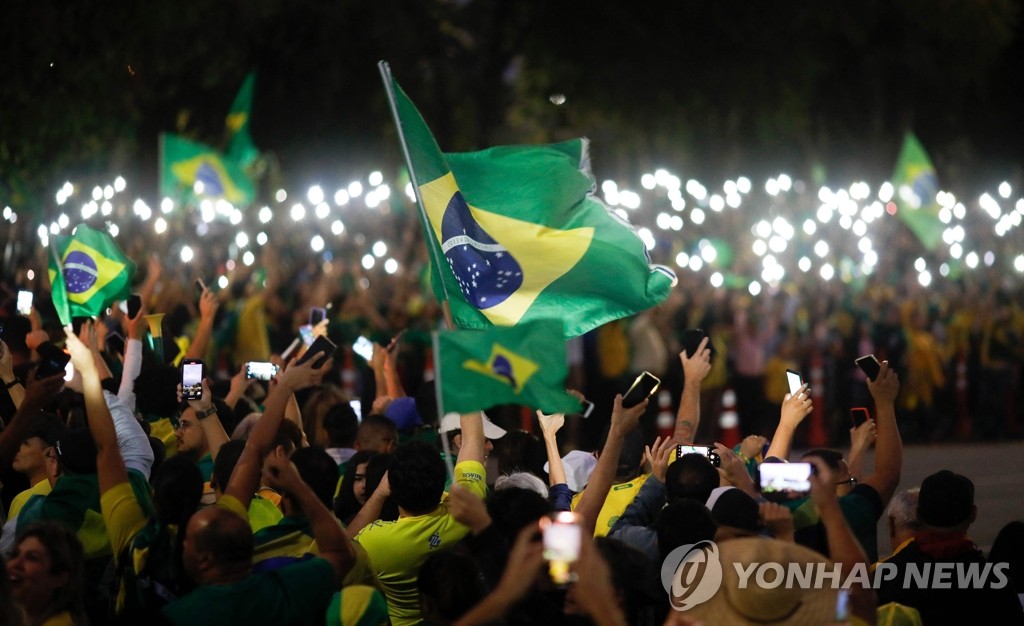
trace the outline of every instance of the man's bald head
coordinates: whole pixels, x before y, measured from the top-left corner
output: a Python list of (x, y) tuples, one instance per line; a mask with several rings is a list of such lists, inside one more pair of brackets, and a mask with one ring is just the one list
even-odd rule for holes
[(219, 582), (222, 576), (241, 571), (247, 573), (251, 565), (253, 553), (252, 531), (248, 520), (224, 508), (215, 505), (199, 510), (191, 517), (187, 526), (184, 548), (183, 560), (187, 572), (197, 583), (204, 584)]

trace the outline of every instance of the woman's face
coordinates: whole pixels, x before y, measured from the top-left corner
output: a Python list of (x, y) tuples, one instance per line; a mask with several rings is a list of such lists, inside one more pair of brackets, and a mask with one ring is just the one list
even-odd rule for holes
[(11, 586), (12, 594), (24, 607), (30, 613), (40, 610), (53, 600), (54, 594), (68, 582), (68, 573), (53, 574), (51, 558), (45, 546), (33, 535), (22, 540), (15, 548), (13, 553), (7, 563), (7, 575)]
[(353, 493), (355, 498), (360, 505), (365, 504), (366, 500), (366, 470), (368, 463), (361, 463), (356, 465), (353, 483)]

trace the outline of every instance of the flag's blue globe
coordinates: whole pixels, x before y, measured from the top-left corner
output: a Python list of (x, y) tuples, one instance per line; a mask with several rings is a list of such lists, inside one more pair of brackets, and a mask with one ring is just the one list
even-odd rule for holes
[(67, 290), (72, 294), (84, 293), (94, 286), (98, 279), (98, 271), (96, 263), (87, 253), (76, 250), (69, 253), (65, 259), (63, 271)]
[(203, 195), (214, 196), (224, 196), (224, 185), (220, 174), (214, 166), (207, 161), (203, 161), (197, 169), (195, 176), (196, 181), (202, 183)]
[(461, 192), (455, 192), (445, 210), (441, 226), (442, 250), (466, 300), (481, 310), (495, 306), (503, 302), (523, 284), (522, 268), (505, 247), (498, 243), (475, 221)]
[(516, 381), (514, 375), (513, 366), (509, 359), (502, 355), (496, 355), (492, 364), (492, 372), (496, 375), (507, 379), (513, 388), (517, 387)]

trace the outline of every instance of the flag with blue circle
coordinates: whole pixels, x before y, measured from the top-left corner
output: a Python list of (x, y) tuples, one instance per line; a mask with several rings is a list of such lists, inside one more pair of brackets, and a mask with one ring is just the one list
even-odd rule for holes
[(52, 289), (51, 295), (62, 324), (71, 324), (71, 317), (94, 317), (99, 315), (113, 302), (126, 299), (131, 294), (131, 286), (135, 271), (135, 264), (125, 256), (109, 234), (82, 224), (75, 228), (71, 236), (57, 236), (52, 239), (49, 266), (49, 273)]
[(421, 115), (382, 63), (381, 68), (421, 209), (421, 216), (432, 263), (432, 286), (439, 301), (448, 301), (454, 323), (459, 327), (483, 329), (495, 326), (512, 326), (539, 318), (560, 320), (565, 338), (575, 337), (605, 323), (653, 307), (665, 299), (677, 279), (670, 268), (652, 264), (645, 245), (628, 221), (607, 207), (596, 195), (596, 183), (590, 169), (588, 139), (578, 139), (550, 145), (497, 147), (472, 153), (442, 153)]
[(215, 201), (223, 200), (237, 207), (247, 206), (255, 200), (255, 187), (239, 164), (225, 157), (212, 147), (172, 134), (162, 134), (161, 142), (160, 192), (162, 196), (171, 198), (183, 204), (208, 199)]
[(907, 132), (895, 167), (891, 182), (894, 188), (893, 200), (897, 206), (897, 215), (921, 242), (927, 250), (935, 250), (942, 241), (942, 234), (945, 227), (939, 217), (940, 208), (936, 198), (939, 189), (936, 171), (923, 146), (913, 133)]
[(550, 413), (576, 412), (581, 408), (578, 400), (565, 392), (565, 380), (568, 373), (565, 344), (561, 322), (556, 320), (539, 320), (519, 324), (514, 327), (491, 327), (485, 330), (455, 330), (435, 332), (433, 337), (435, 361), (438, 365), (435, 382), (444, 412), (468, 413), (504, 404), (524, 405)]

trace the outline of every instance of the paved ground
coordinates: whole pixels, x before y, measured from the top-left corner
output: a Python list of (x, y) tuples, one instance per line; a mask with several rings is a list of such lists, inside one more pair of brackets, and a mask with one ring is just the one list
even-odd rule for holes
[[(1012, 519), (1024, 520), (1024, 440), (1009, 443), (931, 444), (910, 445), (905, 447), (903, 471), (900, 490), (918, 486), (925, 477), (938, 470), (947, 469), (966, 475), (974, 482), (979, 517), (968, 533), (978, 546), (987, 553), (1000, 528)], [(879, 555), (889, 553), (888, 530), (884, 522), (879, 524)], [(866, 469), (869, 473), (873, 465), (873, 457), (869, 457)], [(790, 458), (798, 458), (799, 452), (795, 452)]]

